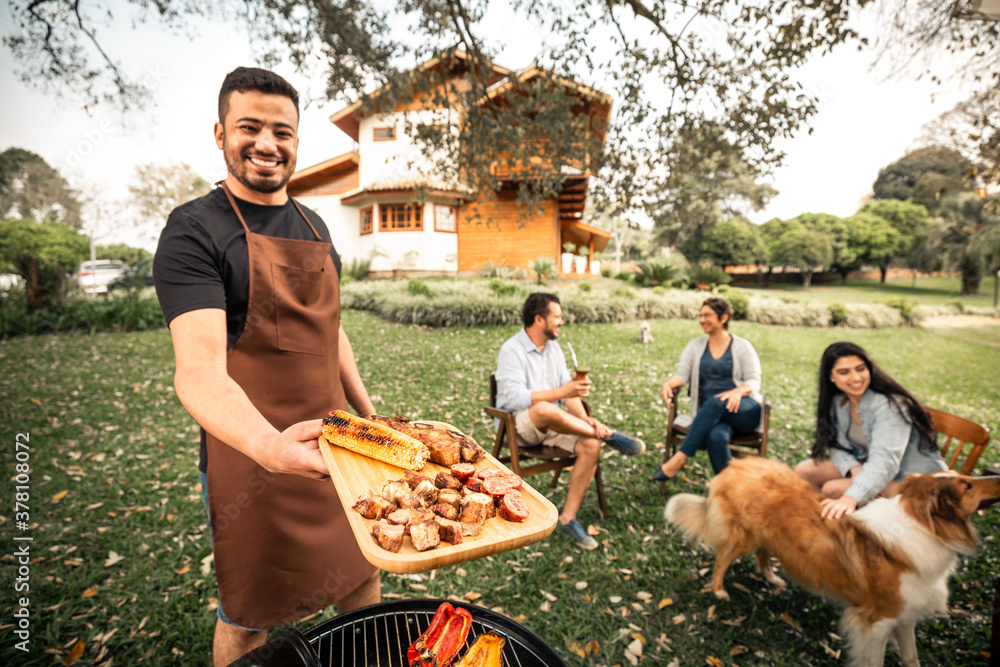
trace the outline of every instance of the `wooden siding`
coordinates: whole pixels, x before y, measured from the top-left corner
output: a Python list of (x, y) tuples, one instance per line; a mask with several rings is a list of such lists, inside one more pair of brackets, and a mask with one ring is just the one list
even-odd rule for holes
[(558, 203), (554, 200), (545, 200), (541, 214), (521, 220), (516, 200), (516, 189), (504, 189), (499, 192), (495, 201), (481, 197), (462, 207), (459, 214), (458, 251), (458, 271), (475, 271), (489, 263), (526, 268), (536, 259), (543, 256), (559, 261), (559, 236)]
[(294, 183), (290, 183), (288, 189), (290, 194), (295, 197), (325, 195), (338, 195), (359, 187), (359, 171), (356, 165), (351, 165), (350, 169), (336, 174), (320, 173), (302, 179)]

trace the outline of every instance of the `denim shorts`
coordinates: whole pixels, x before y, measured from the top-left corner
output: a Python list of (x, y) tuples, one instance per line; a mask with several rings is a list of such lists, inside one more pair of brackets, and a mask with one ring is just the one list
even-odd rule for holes
[[(217, 616), (225, 624), (253, 632), (261, 632), (269, 630), (269, 628), (251, 628), (237, 624), (229, 619), (226, 615), (223, 609), (221, 591), (218, 594), (219, 603), (217, 609)], [(200, 472), (200, 480), (202, 488), (202, 495), (208, 517), (208, 529), (211, 540), (211, 515), (208, 496), (207, 485), (207, 474), (204, 472)]]

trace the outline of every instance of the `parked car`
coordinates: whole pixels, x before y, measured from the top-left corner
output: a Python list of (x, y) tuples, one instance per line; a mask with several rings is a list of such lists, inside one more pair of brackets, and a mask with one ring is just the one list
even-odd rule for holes
[(124, 274), (112, 280), (108, 285), (109, 291), (132, 288), (137, 289), (153, 285), (153, 276), (152, 272), (153, 262), (153, 257), (151, 256), (141, 260), (131, 267), (126, 270)]
[(102, 259), (82, 262), (79, 266), (76, 275), (77, 286), (85, 293), (108, 293), (108, 284), (125, 273), (128, 269), (128, 265), (119, 260)]

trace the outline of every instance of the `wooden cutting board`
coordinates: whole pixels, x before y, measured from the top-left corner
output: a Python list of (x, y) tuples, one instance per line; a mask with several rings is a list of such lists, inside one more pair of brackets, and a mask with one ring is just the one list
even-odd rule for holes
[[(415, 550), (407, 537), (398, 554), (382, 549), (371, 534), (371, 528), (377, 521), (366, 519), (352, 508), (359, 497), (369, 490), (376, 494), (390, 481), (402, 478), (404, 470), (330, 444), (321, 437), (320, 447), (358, 543), (365, 558), (375, 566), (387, 571), (402, 574), (422, 572), (479, 558), (521, 547), (542, 540), (554, 530), (558, 517), (558, 510), (551, 502), (525, 482), (520, 491), (531, 515), (523, 522), (510, 522), (498, 517), (487, 520), (481, 534), (475, 538), (466, 537), (460, 545), (443, 544), (435, 548), (422, 552)], [(488, 453), (474, 465), (477, 469), (494, 468), (510, 471)], [(427, 462), (420, 473), (433, 478), (448, 467)], [(456, 431), (455, 427), (447, 423), (422, 420), (421, 422)]]

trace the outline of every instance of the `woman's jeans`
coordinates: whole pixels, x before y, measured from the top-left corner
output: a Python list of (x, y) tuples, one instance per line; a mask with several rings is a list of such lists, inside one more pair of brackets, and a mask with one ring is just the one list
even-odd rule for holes
[(735, 433), (744, 434), (755, 432), (760, 422), (762, 407), (755, 401), (747, 397), (741, 398), (738, 410), (734, 413), (726, 410), (726, 403), (717, 397), (713, 397), (700, 407), (689, 428), (687, 436), (679, 449), (690, 458), (703, 446), (707, 450), (710, 462), (716, 475), (727, 466), (732, 458), (729, 444)]

